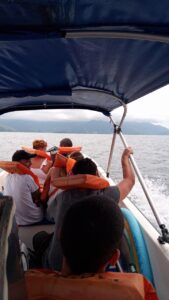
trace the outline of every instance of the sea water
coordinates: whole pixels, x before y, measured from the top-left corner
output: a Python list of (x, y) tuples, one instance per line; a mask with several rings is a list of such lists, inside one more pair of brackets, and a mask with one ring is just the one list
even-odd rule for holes
[[(153, 200), (154, 205), (160, 216), (162, 223), (166, 224), (169, 229), (169, 147), (169, 136), (144, 136), (136, 135), (134, 136), (127, 136), (125, 137), (129, 146), (133, 147), (134, 157), (144, 179), (150, 195)], [(35, 139), (45, 139), (48, 143), (48, 147), (58, 146), (61, 139), (65, 137), (71, 138), (74, 146), (82, 146), (82, 151), (87, 155), (88, 155), (98, 162), (98, 164), (106, 170), (112, 138), (112, 135), (108, 134), (81, 134), (49, 133), (25, 133), (1, 132), (0, 137), (1, 143), (0, 160), (10, 160), (14, 152), (22, 146), (32, 146), (32, 141)], [(158, 228), (156, 220), (154, 218), (146, 198), (137, 179), (136, 183), (129, 196), (130, 199), (153, 224), (157, 228)], [(123, 146), (119, 137), (117, 137), (110, 172), (112, 179), (117, 183), (122, 179), (121, 158), (123, 150)]]

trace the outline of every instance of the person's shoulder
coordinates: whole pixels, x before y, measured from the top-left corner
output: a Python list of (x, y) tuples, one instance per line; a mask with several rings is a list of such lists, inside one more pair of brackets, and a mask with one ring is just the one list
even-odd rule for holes
[(8, 173), (5, 178), (5, 185), (6, 185), (10, 182), (12, 178), (11, 175), (14, 175), (9, 173)]
[(26, 180), (33, 181), (34, 183), (34, 180), (31, 175), (27, 174), (24, 174), (22, 175), (25, 181)]
[[(62, 203), (63, 206), (63, 203), (67, 203), (73, 200), (74, 198), (74, 201), (77, 197), (77, 191), (73, 189), (69, 189), (71, 190), (63, 190), (57, 195), (56, 196), (55, 201), (58, 203)], [(79, 194), (78, 195), (79, 197)]]
[(120, 197), (120, 191), (117, 185), (113, 186), (106, 187), (103, 191), (103, 194), (106, 196), (110, 197), (116, 201), (117, 202), (119, 201)]
[(72, 192), (72, 190), (60, 190), (60, 192), (56, 195), (56, 199), (58, 199), (63, 198), (61, 199), (66, 198), (70, 196), (71, 196)]
[(112, 191), (116, 191), (119, 190), (118, 186), (116, 185), (112, 186), (110, 186), (105, 188), (104, 190)]
[(6, 177), (5, 176), (5, 181), (15, 180), (16, 178), (16, 180), (20, 178), (22, 176), (20, 174), (14, 173), (8, 173)]
[(64, 195), (64, 197), (71, 197), (75, 198), (85, 196), (88, 194), (88, 189), (83, 189), (73, 188), (75, 189), (70, 189), (63, 191)]
[(39, 187), (38, 186), (35, 182), (31, 175), (26, 174), (22, 175), (24, 176), (24, 179), (23, 179), (28, 186), (30, 186), (30, 185), (37, 188), (38, 190)]
[(7, 173), (7, 176), (6, 174), (5, 179), (7, 179), (11, 178), (12, 177), (10, 176), (15, 174)]

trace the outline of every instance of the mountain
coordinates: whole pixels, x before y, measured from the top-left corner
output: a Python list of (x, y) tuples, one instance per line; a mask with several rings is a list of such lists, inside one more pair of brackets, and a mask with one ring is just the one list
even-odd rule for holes
[(123, 131), (125, 134), (136, 135), (169, 135), (169, 129), (165, 127), (146, 122), (125, 122), (124, 124)]
[[(107, 134), (113, 132), (113, 128), (109, 121), (96, 120), (90, 121), (50, 121), (44, 122), (40, 121), (28, 120), (0, 119), (0, 131), (8, 131), (31, 132), (45, 132), (68, 133), (90, 133)], [(145, 122), (125, 122), (122, 128), (125, 134), (136, 135), (169, 135), (169, 129), (159, 125), (155, 125), (151, 123)]]
[(10, 132), (17, 131), (15, 129), (4, 125), (0, 125), (0, 132)]

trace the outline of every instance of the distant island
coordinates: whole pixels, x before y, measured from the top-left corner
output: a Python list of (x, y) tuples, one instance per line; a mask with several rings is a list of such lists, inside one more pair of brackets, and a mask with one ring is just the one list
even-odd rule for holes
[[(0, 119), (0, 132), (4, 131), (24, 132), (41, 132), (64, 133), (72, 133), (103, 134), (109, 134), (113, 132), (113, 128), (109, 121), (96, 120), (90, 121), (37, 121), (31, 120), (9, 119)], [(122, 129), (125, 134), (132, 135), (169, 135), (169, 130), (165, 127), (146, 122), (128, 122), (130, 121), (124, 123)]]

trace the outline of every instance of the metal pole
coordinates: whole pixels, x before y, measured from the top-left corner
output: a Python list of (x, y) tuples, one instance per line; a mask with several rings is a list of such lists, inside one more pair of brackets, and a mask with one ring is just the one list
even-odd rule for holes
[[(153, 200), (151, 198), (149, 194), (143, 178), (140, 172), (134, 159), (133, 155), (130, 155), (130, 159), (133, 167), (140, 183), (142, 187), (146, 197), (150, 205), (155, 217), (160, 228), (161, 228), (162, 224), (160, 218), (160, 217), (154, 206)], [(118, 132), (121, 139), (125, 148), (129, 147), (128, 146), (126, 141), (120, 129), (119, 130)]]
[[(114, 132), (112, 140), (112, 144), (111, 145), (109, 157), (108, 162), (106, 174), (108, 178), (109, 177), (111, 162), (112, 162), (112, 158), (115, 145), (116, 138), (117, 134), (117, 126), (114, 122), (111, 116), (110, 115), (110, 120), (114, 127)], [(122, 105), (124, 109), (124, 111), (122, 117), (118, 126), (119, 127), (120, 125), (120, 128), (124, 120), (127, 113), (127, 107), (119, 98), (118, 100)]]
[(110, 167), (111, 165), (113, 152), (115, 144), (117, 133), (116, 129), (116, 125), (114, 125), (114, 134), (113, 135), (112, 142), (110, 150), (109, 158), (107, 168), (106, 174), (108, 178), (109, 176)]

